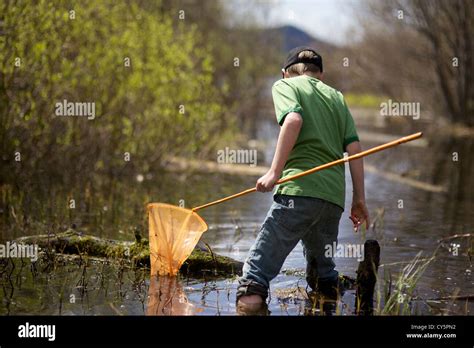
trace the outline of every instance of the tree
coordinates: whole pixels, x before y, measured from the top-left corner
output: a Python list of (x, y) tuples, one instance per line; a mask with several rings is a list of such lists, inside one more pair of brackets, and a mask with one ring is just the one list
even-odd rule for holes
[(447, 114), (446, 118), (452, 122), (474, 127), (474, 90), (472, 86), (472, 79), (474, 70), (472, 33), (474, 32), (474, 4), (468, 0), (390, 0), (385, 2), (373, 1), (363, 11), (362, 23), (365, 29), (365, 39), (356, 46), (356, 52), (360, 55), (359, 62), (362, 70), (367, 71), (373, 87), (395, 96), (403, 94), (403, 90), (409, 90), (408, 94), (418, 96), (424, 100), (426, 105), (430, 105), (435, 112)]
[(412, 27), (427, 38), (432, 47), (431, 56), (435, 64), (435, 69), (438, 79), (438, 85), (442, 92), (446, 106), (454, 122), (474, 126), (474, 90), (472, 86), (472, 81), (474, 68), (473, 51), (473, 42), (471, 36), (474, 32), (474, 4), (469, 0), (439, 1), (420, 0), (410, 1), (405, 0), (399, 3), (401, 9), (407, 12), (412, 20)]
[[(149, 2), (146, 10), (134, 2), (96, 1), (82, 1), (71, 6), (69, 1), (18, 1), (0, 0), (0, 110), (1, 116), (0, 131), (2, 160), (1, 181), (19, 181), (44, 185), (49, 180), (71, 185), (77, 182), (92, 180), (90, 173), (107, 174), (108, 178), (138, 171), (145, 173), (160, 166), (164, 155), (196, 155), (229, 134), (230, 126), (223, 126), (223, 109), (213, 77), (214, 63), (209, 47), (195, 25), (177, 22), (177, 19), (161, 11), (159, 2)], [(55, 105), (64, 101), (94, 103), (96, 117), (92, 120), (76, 117), (61, 117), (57, 115)], [(20, 152), (23, 160), (19, 166), (14, 159), (15, 152)], [(124, 158), (129, 154), (129, 162)]]

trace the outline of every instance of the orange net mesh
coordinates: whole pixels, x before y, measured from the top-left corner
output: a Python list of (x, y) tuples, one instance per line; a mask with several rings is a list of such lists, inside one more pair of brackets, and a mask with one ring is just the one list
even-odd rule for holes
[(191, 210), (167, 204), (159, 203), (148, 204), (150, 254), (151, 270), (151, 275), (176, 275), (184, 261), (188, 258), (202, 235), (208, 228), (204, 220), (196, 213)]

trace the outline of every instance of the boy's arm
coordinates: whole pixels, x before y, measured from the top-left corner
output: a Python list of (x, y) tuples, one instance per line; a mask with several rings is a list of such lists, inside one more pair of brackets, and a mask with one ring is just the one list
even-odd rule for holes
[(274, 156), (271, 167), (267, 173), (257, 180), (256, 187), (257, 191), (262, 192), (268, 192), (272, 190), (276, 182), (280, 177), (288, 157), (296, 142), (303, 122), (303, 120), (300, 114), (295, 112), (291, 112), (286, 116), (280, 131)]
[[(361, 158), (349, 162), (349, 163), (353, 186), (353, 196), (350, 219), (354, 222), (354, 231), (357, 232), (360, 226), (366, 221), (366, 228), (369, 228), (370, 221), (369, 220), (369, 214), (366, 206), (365, 199), (364, 176), (364, 172), (363, 159)], [(360, 142), (355, 141), (346, 146), (346, 150), (350, 156), (361, 152)]]

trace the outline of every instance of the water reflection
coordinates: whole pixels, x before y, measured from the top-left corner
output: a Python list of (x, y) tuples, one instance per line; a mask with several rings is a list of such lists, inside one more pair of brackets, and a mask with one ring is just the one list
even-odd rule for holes
[(338, 308), (344, 305), (340, 300), (326, 297), (322, 295), (315, 292), (308, 293), (308, 300), (305, 301), (304, 315), (309, 316), (317, 316), (321, 315), (328, 316), (338, 315)]
[[(454, 235), (471, 233), (474, 226), (473, 203), (474, 139), (439, 138), (426, 147), (400, 147), (366, 159), (367, 163), (379, 169), (447, 188), (447, 193), (427, 192), (371, 173), (367, 175), (367, 199), (372, 216), (380, 215), (378, 229), (368, 231), (366, 236), (354, 234), (346, 212), (341, 220), (339, 242), (348, 244), (361, 243), (368, 238), (378, 239), (383, 249), (377, 288), (383, 302), (390, 285), (405, 264), (421, 250), (426, 257), (430, 257), (441, 239)], [(146, 236), (147, 224), (144, 207), (147, 202), (165, 202), (176, 204), (183, 198), (187, 207), (201, 204), (237, 192), (254, 184), (256, 178), (196, 173), (161, 173), (142, 182), (116, 181), (112, 190), (103, 190), (101, 186), (92, 186), (88, 192), (81, 193), (79, 188), (62, 192), (55, 189), (44, 193), (25, 190), (23, 194), (28, 200), (9, 191), (4, 195), (12, 199), (0, 207), (0, 240), (10, 240), (28, 234), (37, 234), (43, 231), (34, 221), (46, 221), (50, 230), (63, 231), (72, 223), (85, 233), (112, 239), (135, 240), (132, 228), (140, 229), (142, 236)], [(83, 274), (82, 268), (73, 266), (56, 268), (48, 275), (41, 269), (35, 277), (27, 272), (17, 272), (28, 278), (17, 277), (23, 283), (13, 291), (12, 278), (0, 265), (0, 299), (6, 304), (0, 310), (2, 314), (36, 313), (41, 314), (117, 314), (109, 310), (108, 303), (113, 301), (121, 313), (142, 315), (143, 311), (141, 299), (145, 301), (146, 290), (144, 285), (142, 294), (127, 278), (117, 279), (115, 270), (100, 273), (94, 280), (95, 272), (87, 272), (88, 286), (83, 306), (65, 301), (59, 307), (57, 289), (63, 289), (64, 295), (77, 294), (77, 283)], [(235, 280), (211, 282), (191, 280), (192, 290), (185, 288), (177, 278), (151, 278), (148, 293), (148, 305), (144, 313), (151, 315), (235, 315)], [(271, 194), (255, 194), (202, 211), (203, 216), (211, 228), (202, 236), (215, 252), (243, 261), (272, 201)], [(420, 279), (416, 294), (421, 307), (415, 314), (428, 314), (435, 305), (445, 309), (446, 303), (429, 301), (426, 305), (422, 300), (445, 298), (459, 291), (459, 295), (465, 296), (474, 293), (472, 273), (472, 241), (465, 238), (449, 240)], [(304, 274), (290, 275), (282, 271), (272, 283), (273, 296), (268, 306), (273, 315), (302, 315), (301, 302), (282, 303), (274, 290), (293, 288), (298, 282), (304, 287)], [(334, 303), (308, 302), (305, 314), (351, 314), (352, 309), (334, 307)], [(299, 244), (288, 258), (282, 269), (304, 271), (305, 264)], [(357, 260), (341, 258), (336, 261), (340, 273), (355, 276)], [(449, 314), (470, 314), (474, 308), (473, 302), (452, 302)], [(67, 209), (65, 203), (71, 191), (79, 204), (75, 210)], [(258, 139), (268, 138), (268, 149), (273, 149), (276, 136), (259, 134)], [(354, 302), (354, 292), (345, 295), (341, 302), (351, 307)], [(346, 210), (350, 203), (350, 176), (347, 175), (347, 193)], [(379, 143), (364, 140), (364, 146), (368, 148)], [(117, 289), (123, 286), (125, 296), (118, 296)], [(14, 211), (18, 219), (14, 219), (8, 211)], [(458, 153), (458, 161), (453, 160), (453, 153)], [(261, 129), (279, 130), (273, 126)]]
[(146, 315), (165, 316), (194, 315), (202, 311), (202, 309), (189, 302), (182, 285), (178, 277), (172, 276), (152, 276), (150, 279), (150, 284), (148, 292), (148, 301)]
[[(474, 198), (473, 194), (474, 180), (473, 176), (474, 170), (474, 156), (472, 156), (474, 148), (474, 138), (460, 138), (446, 137), (437, 140), (433, 145), (434, 161), (434, 165), (432, 171), (432, 179), (435, 184), (441, 183), (446, 184), (448, 191), (444, 204), (445, 220), (450, 226), (453, 231), (463, 230), (467, 232), (467, 228), (472, 228), (473, 222)], [(463, 223), (466, 218), (470, 221), (470, 226), (463, 226)]]

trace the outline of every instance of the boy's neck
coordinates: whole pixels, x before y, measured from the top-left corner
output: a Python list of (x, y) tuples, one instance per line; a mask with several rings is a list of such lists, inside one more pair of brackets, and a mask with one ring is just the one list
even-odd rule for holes
[(320, 80), (321, 80), (321, 74), (308, 72), (304, 72), (303, 74), (299, 75), (288, 76), (284, 78), (289, 78), (303, 76), (314, 78)]
[(315, 78), (319, 80), (320, 80), (321, 75), (316, 73), (306, 72), (304, 73), (300, 76), (305, 76)]

